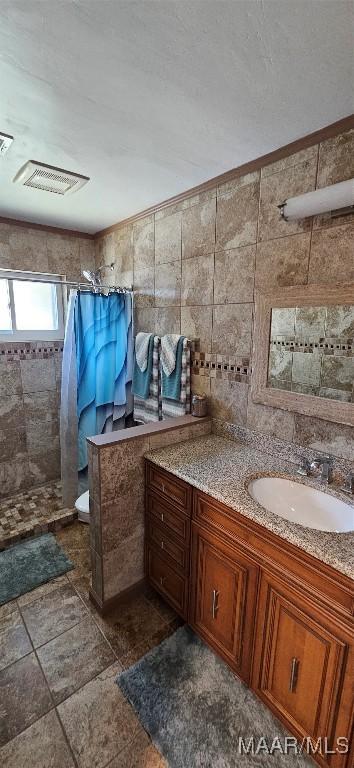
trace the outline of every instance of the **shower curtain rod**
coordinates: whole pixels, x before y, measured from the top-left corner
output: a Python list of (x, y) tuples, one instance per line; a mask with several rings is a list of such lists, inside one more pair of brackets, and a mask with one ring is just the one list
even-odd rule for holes
[[(14, 279), (18, 281), (55, 284), (65, 286), (70, 286), (75, 287), (80, 290), (82, 288), (86, 290), (92, 291), (95, 293), (104, 290), (108, 290), (124, 294), (133, 293), (133, 287), (110, 286), (106, 285), (97, 285), (95, 286), (88, 283), (81, 283), (77, 281), (60, 280), (56, 279), (50, 279), (31, 277), (26, 277), (16, 276)], [(12, 270), (3, 270), (3, 272), (12, 272)]]

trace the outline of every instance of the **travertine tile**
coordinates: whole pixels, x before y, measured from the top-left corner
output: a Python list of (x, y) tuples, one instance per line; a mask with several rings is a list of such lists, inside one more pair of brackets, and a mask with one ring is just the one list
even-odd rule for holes
[(311, 191), (315, 189), (316, 169), (316, 158), (307, 161), (261, 179), (260, 204), (258, 231), (258, 239), (264, 241), (272, 240), (276, 238), (311, 230), (311, 219), (291, 221), (284, 221), (281, 217), (277, 206), (281, 204), (288, 198)]
[(319, 157), (317, 179), (317, 187), (320, 188), (350, 179), (354, 176), (354, 129), (327, 140), (321, 143), (319, 149)]
[(77, 762), (79, 768), (103, 768), (131, 742), (140, 725), (131, 707), (119, 689), (115, 681), (121, 668), (117, 662), (96, 678), (87, 684), (58, 707), (58, 712)]
[(31, 653), (7, 667), (0, 672), (0, 696), (2, 712), (7, 714), (0, 719), (0, 746), (5, 744), (52, 708), (52, 701), (44, 677), (34, 653)]
[(206, 352), (211, 352), (212, 332), (212, 306), (183, 306), (181, 309), (181, 333), (191, 340), (199, 339), (201, 349)]
[(141, 269), (152, 268), (154, 265), (154, 216), (148, 216), (136, 222), (133, 226), (133, 239), (134, 261), (134, 272)]
[(151, 742), (147, 734), (141, 726), (137, 731), (133, 742), (117, 755), (109, 765), (109, 768), (167, 768), (167, 764), (164, 759)]
[(81, 270), (85, 269), (94, 270), (96, 267), (95, 260), (96, 248), (96, 244), (94, 240), (87, 239), (81, 238), (79, 241), (79, 250), (80, 264)]
[[(47, 240), (48, 266), (48, 272), (56, 274), (64, 275), (69, 279), (75, 280), (79, 278), (81, 269), (80, 264), (80, 256), (79, 239), (75, 237), (66, 237), (62, 235), (47, 234)], [(37, 268), (37, 263), (34, 259)]]
[(191, 388), (192, 394), (197, 394), (201, 395), (203, 394), (207, 395), (208, 400), (210, 397), (210, 385), (211, 379), (206, 376), (194, 375), (192, 372), (191, 379)]
[(279, 286), (305, 285), (307, 281), (309, 259), (310, 239), (310, 233), (291, 236), (257, 244), (255, 284), (256, 288), (263, 288)]
[(134, 299), (137, 305), (142, 306), (154, 306), (155, 284), (155, 271), (154, 266), (142, 269), (134, 269)]
[(15, 459), (20, 459), (26, 457), (27, 452), (26, 435), (25, 427), (21, 427), (9, 426), (9, 428), (5, 428), (0, 427), (0, 462), (6, 462)]
[(179, 261), (181, 258), (181, 211), (155, 221), (155, 264), (169, 263), (173, 261)]
[(41, 391), (56, 390), (56, 380), (54, 360), (52, 356), (48, 358), (39, 360), (20, 360), (23, 389), (23, 393), (31, 393)]
[(1, 430), (8, 431), (24, 425), (24, 417), (23, 400), (20, 395), (13, 395), (9, 397), (5, 397), (0, 400), (0, 420)]
[(164, 308), (158, 308), (156, 312), (156, 321), (155, 332), (160, 336), (167, 334), (180, 334), (180, 307), (166, 307)]
[(229, 181), (219, 184), (217, 188), (217, 197), (231, 194), (242, 187), (259, 182), (260, 176), (260, 171), (255, 171), (250, 173), (239, 176), (237, 176)]
[(319, 451), (352, 461), (354, 454), (354, 428), (349, 426), (338, 424), (320, 419), (304, 416), (299, 414), (295, 414), (295, 423), (294, 442), (298, 444), (314, 451)]
[(321, 355), (299, 352), (293, 352), (292, 381), (299, 384), (305, 384), (313, 387), (317, 387), (320, 385), (321, 371)]
[(53, 480), (57, 480), (60, 476), (60, 450), (57, 443), (57, 447), (49, 449), (45, 444), (41, 453), (28, 453), (29, 461), (29, 470), (30, 472), (32, 485), (39, 485)]
[(309, 283), (314, 284), (325, 284), (342, 282), (346, 284), (354, 281), (354, 221), (353, 223), (336, 227), (314, 231), (312, 235), (311, 250), (309, 266)]
[(119, 273), (126, 272), (131, 272), (133, 269), (133, 225), (125, 225), (127, 226), (120, 227), (112, 233), (113, 257), (112, 259), (109, 249), (107, 255), (109, 258), (104, 260), (107, 265), (115, 261), (115, 271)]
[[(102, 564), (102, 568), (104, 591), (104, 599), (108, 600), (113, 597), (136, 584), (144, 578), (144, 525), (135, 530), (134, 534), (121, 543), (119, 547), (105, 554)], [(117, 563), (119, 563), (119, 569), (117, 569)]]
[(152, 601), (142, 595), (128, 599), (102, 619), (98, 619), (98, 625), (117, 655), (119, 659), (132, 651), (143, 642), (148, 641), (158, 633), (165, 630), (167, 624), (175, 618), (175, 614), (165, 613), (157, 611)]
[(218, 252), (215, 255), (214, 298), (214, 304), (221, 304), (253, 301), (255, 267), (256, 245)]
[[(34, 457), (34, 456), (46, 454), (55, 451), (59, 451), (60, 447), (59, 434), (59, 425), (57, 420), (46, 421), (48, 422), (36, 420), (38, 421), (31, 421), (26, 424), (26, 436), (28, 453), (30, 458)], [(57, 472), (57, 477), (59, 476)]]
[(326, 315), (326, 307), (299, 307), (296, 309), (295, 328), (296, 337), (302, 339), (313, 337), (324, 337), (325, 333)]
[(144, 454), (148, 451), (149, 445), (149, 437), (141, 437), (119, 445), (108, 446), (101, 449), (100, 454), (101, 492), (101, 503), (113, 502), (117, 502), (122, 495), (126, 495), (139, 488), (143, 488), (144, 484)]
[(20, 366), (20, 362), (8, 362), (0, 360), (0, 397), (1, 401), (5, 397), (10, 397), (14, 395), (22, 395), (22, 384)]
[(155, 269), (155, 307), (166, 306), (180, 306), (181, 302), (181, 267), (180, 262), (173, 262), (171, 263), (165, 263), (157, 265)]
[(291, 442), (293, 438), (294, 428), (294, 414), (287, 411), (262, 405), (253, 402), (250, 396), (249, 398), (247, 413), (247, 427), (254, 430), (266, 433), (282, 440)]
[(22, 608), (22, 615), (33, 644), (37, 648), (80, 622), (87, 614), (85, 607), (71, 586), (68, 584), (58, 587), (56, 590), (44, 595), (34, 602), (27, 605)]
[(291, 381), (293, 357), (293, 353), (280, 347), (270, 348), (268, 375), (271, 379), (278, 379), (287, 381)]
[(341, 306), (328, 306), (326, 316), (326, 335), (330, 338), (354, 338), (354, 306), (343, 305)]
[(236, 424), (246, 425), (247, 413), (248, 385), (246, 384), (214, 378), (210, 380), (211, 390), (210, 412), (212, 417)]
[(0, 616), (0, 670), (6, 667), (26, 655), (32, 651), (32, 646), (27, 632), (18, 609), (14, 605), (14, 610), (7, 615)]
[[(47, 242), (50, 238), (47, 233), (29, 228), (17, 227), (14, 226), (10, 229), (8, 242), (10, 247), (12, 267), (23, 271), (30, 270), (28, 271), (48, 272), (49, 264), (49, 258), (52, 254), (52, 250), (47, 247)], [(55, 235), (52, 236), (56, 245)], [(50, 269), (49, 271), (58, 271)]]
[(294, 166), (308, 162), (312, 165), (313, 162), (317, 160), (318, 149), (318, 145), (314, 145), (310, 147), (302, 150), (275, 162), (265, 166), (261, 170), (261, 176), (264, 178), (278, 172), (294, 167)]
[(271, 325), (271, 332), (272, 338), (283, 335), (293, 335), (295, 331), (295, 322), (296, 308), (272, 308)]
[(4, 497), (9, 496), (26, 488), (32, 483), (32, 475), (30, 471), (29, 464), (27, 457), (22, 457), (18, 459), (12, 459), (0, 462), (0, 497)]
[[(47, 583), (42, 585), (37, 588), (26, 593), (17, 598), (17, 602), (21, 609), (26, 606), (44, 596), (56, 590), (60, 586), (68, 586), (67, 574), (56, 578)], [(55, 536), (58, 537), (58, 534)]]
[[(100, 509), (101, 521), (101, 551), (105, 553), (119, 547), (125, 540), (130, 538), (144, 523), (144, 496), (140, 482), (135, 492), (131, 491), (125, 494), (120, 494), (115, 501), (102, 504)], [(96, 551), (99, 551), (96, 545)]]
[(2, 765), (7, 768), (75, 768), (71, 754), (57, 716), (54, 710), (39, 719), (32, 725), (13, 739), (0, 750), (0, 760)]
[(38, 422), (47, 423), (47, 422), (58, 421), (59, 407), (58, 396), (56, 390), (51, 390), (49, 391), (34, 392), (24, 394), (24, 406), (26, 423), (29, 427), (33, 425), (37, 426)]
[(252, 325), (253, 307), (252, 303), (234, 304), (214, 306), (213, 311), (213, 322), (212, 351), (221, 355), (238, 356), (249, 356), (251, 352)]
[(218, 197), (216, 233), (216, 250), (237, 248), (243, 246), (255, 243), (256, 241), (259, 197), (259, 182), (238, 187), (229, 192)]
[(182, 259), (203, 255), (214, 252), (215, 241), (216, 198), (208, 200), (200, 205), (196, 205), (184, 211), (182, 217)]
[(214, 266), (214, 255), (212, 254), (187, 259), (182, 261), (182, 279), (181, 302), (182, 306), (189, 305), (209, 305), (213, 303), (213, 288)]
[(40, 648), (37, 652), (40, 663), (50, 689), (55, 705), (63, 701), (109, 666), (115, 661), (115, 655), (92, 619), (87, 617), (74, 627), (70, 629)]
[(135, 307), (135, 313), (134, 317), (135, 323), (135, 333), (142, 332), (147, 332), (156, 333), (157, 317), (158, 309), (153, 307), (141, 306), (138, 301)]
[(343, 389), (352, 392), (354, 385), (354, 357), (336, 356), (323, 356), (321, 379), (321, 386), (332, 389), (339, 390)]

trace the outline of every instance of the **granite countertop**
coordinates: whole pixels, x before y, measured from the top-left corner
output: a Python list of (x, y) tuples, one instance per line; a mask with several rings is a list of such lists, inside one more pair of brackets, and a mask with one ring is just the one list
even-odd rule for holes
[(351, 505), (354, 513), (354, 504), (350, 498), (339, 492), (334, 485), (323, 487), (318, 480), (298, 476), (294, 464), (254, 449), (243, 443), (221, 437), (210, 435), (150, 451), (146, 457), (159, 466), (221, 502), (261, 525), (354, 580), (354, 533), (333, 533), (310, 529), (288, 521), (268, 511), (251, 498), (246, 489), (250, 480), (258, 476), (271, 475), (284, 476), (327, 492)]

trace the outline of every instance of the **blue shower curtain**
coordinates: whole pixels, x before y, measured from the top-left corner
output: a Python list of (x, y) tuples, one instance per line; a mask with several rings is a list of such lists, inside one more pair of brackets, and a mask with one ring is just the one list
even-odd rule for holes
[(72, 505), (77, 496), (77, 471), (87, 467), (87, 437), (125, 427), (125, 418), (133, 411), (131, 389), (133, 363), (132, 344), (132, 306), (131, 295), (112, 293), (107, 296), (90, 292), (72, 292), (69, 304), (64, 346), (62, 388), (61, 421), (63, 498)]

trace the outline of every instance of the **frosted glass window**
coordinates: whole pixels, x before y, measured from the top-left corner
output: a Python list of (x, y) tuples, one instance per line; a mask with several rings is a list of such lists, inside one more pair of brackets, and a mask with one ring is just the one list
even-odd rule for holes
[(12, 330), (12, 325), (10, 305), (9, 291), (9, 287), (7, 279), (0, 279), (0, 332), (6, 332)]
[(29, 282), (22, 282), (14, 280), (13, 283), (14, 303), (16, 320), (16, 326), (18, 330), (39, 330), (51, 331), (58, 328), (57, 295), (55, 286), (50, 284), (44, 284)]

